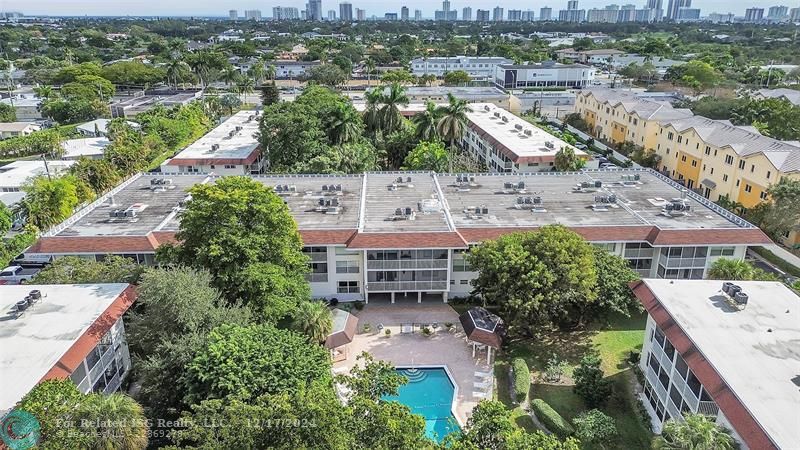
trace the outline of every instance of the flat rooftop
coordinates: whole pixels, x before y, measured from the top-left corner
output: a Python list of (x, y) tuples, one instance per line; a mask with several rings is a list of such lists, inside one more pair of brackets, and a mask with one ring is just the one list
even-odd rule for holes
[(71, 139), (62, 142), (62, 147), (64, 150), (63, 158), (76, 159), (82, 156), (93, 157), (103, 155), (105, 148), (111, 143), (106, 137), (93, 137), (91, 138)]
[[(71, 285), (0, 285), (0, 357), (0, 378), (3, 382), (3, 387), (0, 391), (0, 412), (10, 409), (42, 379), (77, 341), (98, 319), (127, 288), (128, 284), (113, 284)], [(32, 289), (41, 291), (42, 301), (30, 307), (16, 319), (11, 313), (16, 302), (24, 299)]]
[[(589, 170), (574, 173), (472, 174), (473, 182), (457, 182), (460, 175), (425, 172), (390, 172), (349, 175), (259, 175), (252, 178), (272, 188), (285, 200), (301, 230), (360, 230), (366, 232), (428, 232), (462, 230), (477, 228), (537, 227), (557, 222), (572, 227), (654, 226), (666, 230), (733, 230), (753, 227), (722, 210), (693, 193), (686, 193), (685, 203), (691, 207), (687, 213), (669, 216), (663, 214), (665, 203), (682, 196), (682, 187), (648, 170), (622, 169), (618, 170)], [(186, 199), (190, 188), (197, 183), (213, 183), (219, 176), (200, 174), (142, 174), (102, 197), (45, 236), (144, 236), (153, 231), (178, 231), (180, 203)], [(517, 206), (518, 198), (541, 198), (541, 203), (534, 213), (533, 203)], [(111, 217), (111, 212), (135, 209), (135, 217)], [(601, 187), (578, 192), (574, 189), (582, 183), (594, 186), (599, 180)], [(524, 182), (524, 190), (505, 189), (506, 182), (515, 185)], [(487, 207), (488, 214), (476, 213), (475, 207)], [(153, 184), (155, 180), (168, 180), (168, 184)], [(406, 213), (406, 207), (413, 211), (413, 220)], [(613, 195), (615, 203), (602, 203)], [(397, 208), (402, 209), (402, 215), (396, 216)]]
[[(34, 160), (32, 161), (16, 161), (0, 167), (0, 188), (18, 188), (31, 178), (38, 176), (46, 176), (47, 173), (44, 162), (40, 160)], [(62, 173), (75, 163), (74, 161), (47, 161), (47, 167), (52, 175), (57, 175)]]
[(206, 160), (223, 159), (230, 160), (247, 159), (258, 148), (259, 144), (255, 136), (258, 129), (257, 113), (253, 111), (240, 111), (212, 130), (177, 154), (168, 164), (175, 164), (182, 160)]
[(446, 97), (448, 92), (458, 98), (476, 98), (480, 97), (485, 98), (508, 98), (509, 94), (496, 87), (484, 86), (467, 87), (451, 86), (441, 86), (429, 87), (413, 86), (406, 89), (407, 96), (427, 96)]
[(780, 282), (735, 281), (750, 298), (744, 310), (738, 310), (728, 304), (721, 290), (722, 281), (702, 280), (681, 280), (645, 279), (645, 283), (681, 329), (691, 340), (745, 407), (779, 448), (795, 448), (800, 441), (800, 391), (797, 380), (800, 375), (800, 298)]
[(533, 160), (543, 157), (553, 157), (563, 147), (571, 147), (577, 155), (588, 157), (586, 153), (574, 147), (555, 136), (504, 109), (488, 103), (475, 103), (470, 105), (472, 111), (467, 113), (470, 128), (476, 128), (487, 135), (513, 154), (511, 159), (516, 162), (525, 162), (526, 158)]

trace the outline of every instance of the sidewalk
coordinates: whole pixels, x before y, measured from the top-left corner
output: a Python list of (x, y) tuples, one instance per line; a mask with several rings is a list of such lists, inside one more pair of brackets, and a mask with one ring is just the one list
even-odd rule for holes
[(763, 247), (771, 252), (788, 263), (800, 269), (800, 258), (776, 244), (772, 244), (768, 245), (764, 245)]

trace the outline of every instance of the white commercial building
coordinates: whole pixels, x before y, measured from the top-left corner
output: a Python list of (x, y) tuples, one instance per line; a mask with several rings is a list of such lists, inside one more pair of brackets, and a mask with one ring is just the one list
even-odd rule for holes
[(580, 64), (563, 64), (550, 61), (542, 63), (523, 65), (498, 65), (495, 70), (494, 83), (499, 87), (507, 89), (514, 89), (534, 87), (565, 87), (565, 88), (590, 86), (594, 80), (595, 68)]
[(161, 165), (162, 172), (169, 173), (213, 173), (223, 175), (241, 175), (262, 173), (264, 164), (259, 143), (255, 136), (258, 131), (258, 111), (245, 111), (237, 113)]
[(0, 335), (0, 379), (4, 385), (0, 392), (0, 417), (10, 410), (33, 388), (41, 381), (60, 378), (70, 378), (82, 393), (96, 392), (109, 393), (118, 391), (130, 370), (131, 364), (122, 317), (136, 298), (132, 285), (119, 284), (51, 285), (0, 285), (0, 309), (3, 313), (3, 331)]
[(320, 61), (305, 61), (283, 60), (277, 60), (270, 63), (275, 67), (276, 78), (281, 79), (295, 79), (304, 77), (310, 69), (320, 65)]
[[(800, 347), (800, 298), (781, 282), (739, 281), (728, 283), (712, 280), (672, 280), (646, 279), (633, 284), (633, 291), (649, 313), (640, 364), (645, 380), (642, 396), (656, 432), (660, 432), (665, 421), (671, 419), (681, 421), (684, 413), (698, 413), (706, 415), (729, 431), (744, 449), (792, 449), (800, 443)], [(674, 258), (687, 258), (685, 254)]]
[(411, 61), (411, 71), (416, 76), (431, 74), (442, 78), (446, 73), (460, 70), (467, 72), (474, 79), (491, 79), (495, 72), (495, 68), (501, 64), (509, 64), (513, 62), (507, 58), (499, 57), (483, 57), (461, 56), (456, 56), (452, 57), (443, 57), (417, 58)]
[[(110, 119), (101, 118), (77, 125), (76, 130), (85, 136), (90, 137), (97, 137), (106, 136), (108, 124), (112, 121)], [(133, 128), (137, 130), (142, 127), (137, 123), (128, 121), (126, 123)]]
[[(712, 263), (721, 256), (743, 259), (747, 245), (762, 245), (771, 242), (758, 228), (648, 168), (560, 173), (554, 172), (446, 174), (427, 172), (376, 172), (348, 175), (255, 175), (252, 179), (270, 188), (283, 199), (296, 222), (311, 264), (308, 276), (314, 296), (349, 300), (381, 300), (446, 301), (450, 297), (467, 297), (473, 289), (469, 282), (477, 276), (463, 256), (471, 246), (512, 232), (531, 231), (548, 224), (563, 224), (583, 236), (586, 240), (625, 258), (638, 273), (645, 277), (702, 278)], [(153, 264), (157, 246), (174, 241), (189, 189), (199, 183), (213, 183), (220, 177), (206, 174), (161, 174), (139, 174), (41, 236), (25, 254), (26, 258), (77, 255), (89, 258), (102, 258), (109, 253), (124, 255), (146, 264)]]

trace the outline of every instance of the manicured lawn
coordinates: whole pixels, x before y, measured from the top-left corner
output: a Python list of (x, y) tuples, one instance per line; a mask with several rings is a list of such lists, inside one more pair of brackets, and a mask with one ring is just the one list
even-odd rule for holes
[[(498, 398), (515, 411), (515, 415), (522, 410), (511, 402), (508, 384), (508, 361), (516, 357), (523, 357), (528, 363), (534, 379), (530, 397), (543, 399), (565, 418), (570, 421), (586, 409), (581, 398), (574, 394), (571, 378), (572, 371), (585, 353), (593, 349), (599, 352), (603, 360), (602, 367), (606, 375), (613, 381), (614, 393), (603, 411), (615, 419), (619, 436), (613, 448), (649, 448), (652, 435), (641, 422), (636, 412), (636, 400), (633, 394), (635, 377), (627, 360), (631, 350), (641, 350), (645, 324), (645, 315), (629, 318), (618, 317), (608, 325), (591, 327), (585, 330), (569, 331), (552, 330), (542, 333), (535, 338), (512, 342), (498, 360), (495, 366)], [(561, 383), (551, 384), (542, 381), (541, 375), (553, 355), (569, 364)], [(536, 428), (531, 420), (529, 424), (520, 424), (527, 429)]]

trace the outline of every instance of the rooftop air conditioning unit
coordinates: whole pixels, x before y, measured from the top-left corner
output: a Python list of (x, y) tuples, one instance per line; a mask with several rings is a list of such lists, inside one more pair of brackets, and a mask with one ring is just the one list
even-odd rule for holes
[(532, 130), (530, 129), (525, 129), (524, 132), (524, 134), (528, 136), (532, 136)]
[(509, 121), (509, 120), (507, 116), (503, 116), (502, 118), (503, 122), (508, 123)]
[(545, 143), (545, 147), (550, 148), (548, 149), (552, 149), (554, 148), (554, 144), (553, 141), (546, 141)]
[(217, 143), (213, 144), (212, 143), (211, 149), (212, 151), (216, 151), (219, 150), (219, 144), (215, 144)]
[(500, 112), (496, 111), (495, 110), (494, 115), (495, 117), (499, 118), (501, 116)]
[(515, 124), (515, 129), (519, 130), (521, 131), (523, 127), (521, 124)]
[(236, 126), (235, 129), (236, 132), (238, 132), (242, 130), (244, 128), (241, 126)]

